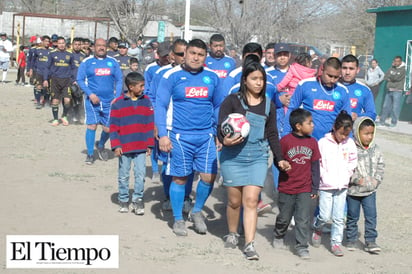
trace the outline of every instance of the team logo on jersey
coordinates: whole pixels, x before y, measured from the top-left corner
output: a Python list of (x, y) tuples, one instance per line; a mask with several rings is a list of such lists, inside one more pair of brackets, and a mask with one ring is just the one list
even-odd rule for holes
[(334, 110), (335, 102), (326, 100), (322, 100), (316, 99), (313, 102), (313, 109), (317, 110), (332, 111)]
[(341, 98), (341, 94), (340, 93), (335, 91), (336, 92), (333, 92), (332, 96), (334, 100), (339, 100)]
[(207, 98), (208, 96), (208, 87), (186, 87), (185, 90), (185, 97), (188, 98)]
[(205, 84), (210, 84), (211, 82), (211, 80), (209, 76), (204, 76), (202, 79)]
[(111, 74), (111, 70), (108, 68), (96, 68), (95, 71), (95, 75), (98, 76), (109, 76)]
[(214, 71), (218, 76), (220, 78), (226, 78), (227, 76), (227, 70), (214, 70)]
[(313, 92), (317, 92), (317, 89), (316, 88), (312, 88), (311, 91)]
[(109, 61), (108, 63), (107, 61), (107, 66), (112, 67), (113, 65), (113, 63)]
[(354, 92), (354, 94), (358, 97), (360, 97), (362, 95), (362, 91), (360, 89), (356, 89)]
[(66, 55), (65, 59), (66, 57), (66, 60), (70, 60), (70, 55)]
[(231, 67), (231, 66), (229, 62), (225, 62), (224, 65), (225, 68), (227, 69)]
[(356, 108), (358, 103), (358, 99), (356, 98), (350, 98), (351, 109), (352, 108)]

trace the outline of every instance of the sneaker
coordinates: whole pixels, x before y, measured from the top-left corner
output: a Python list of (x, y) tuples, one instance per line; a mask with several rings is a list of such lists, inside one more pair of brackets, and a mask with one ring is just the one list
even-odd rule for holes
[(36, 107), (34, 108), (38, 109), (42, 109), (43, 105), (39, 103), (36, 103)]
[(287, 248), (284, 242), (284, 238), (278, 238), (274, 237), (272, 241), (272, 247), (276, 249), (285, 249)]
[(393, 128), (397, 126), (398, 125), (392, 123), (388, 125), (388, 127)]
[(103, 148), (101, 148), (97, 145), (99, 145), (99, 141), (96, 141), (95, 144), (98, 154), (100, 160), (105, 161), (109, 160), (108, 159), (108, 155), (107, 151), (106, 151), (103, 146)]
[(59, 125), (59, 121), (57, 120), (53, 120), (51, 123), (52, 126), (58, 126)]
[(364, 249), (367, 252), (375, 254), (379, 253), (381, 250), (381, 248), (374, 242), (366, 242)]
[(172, 211), (172, 209), (170, 199), (165, 199), (162, 204), (162, 210), (165, 211)]
[(93, 155), (87, 155), (85, 162), (87, 165), (92, 165), (94, 161), (94, 159)]
[(154, 172), (152, 176), (152, 182), (155, 183), (160, 183), (160, 174), (158, 172)]
[(197, 233), (202, 234), (206, 234), (207, 230), (207, 227), (204, 220), (205, 218), (202, 213), (202, 212), (198, 211), (200, 212), (191, 212), (190, 214), (190, 218), (191, 220), (194, 224), (194, 229)]
[(249, 242), (251, 243), (246, 244), (243, 250), (244, 256), (245, 254), (246, 259), (251, 260), (259, 260), (259, 256), (255, 249), (254, 245), (254, 241)]
[(192, 208), (192, 199), (187, 197), (187, 198), (184, 199), (183, 209), (183, 213), (188, 214), (189, 214), (189, 213)]
[(144, 215), (144, 204), (143, 199), (138, 199), (134, 202), (132, 202), (131, 207), (131, 211), (135, 213), (137, 215)]
[(240, 235), (236, 233), (232, 232), (228, 233), (230, 234), (224, 236), (223, 238), (225, 242), (224, 245), (225, 248), (232, 248), (232, 249), (236, 248), (239, 242), (239, 239)]
[(61, 119), (63, 126), (68, 126), (69, 124), (67, 117), (63, 116), (65, 117), (62, 117)]
[(258, 215), (264, 215), (262, 214), (267, 213), (271, 211), (272, 210), (272, 206), (269, 204), (264, 204), (262, 200), (261, 199), (258, 203), (257, 207), (257, 211)]
[(297, 254), (301, 259), (306, 260), (310, 259), (310, 255), (308, 250), (304, 248), (303, 249), (299, 249), (297, 250)]
[(321, 236), (322, 232), (320, 231), (315, 230), (312, 235), (312, 245), (315, 247), (320, 247), (321, 243)]
[(342, 250), (340, 245), (336, 244), (332, 246), (331, 251), (334, 255), (338, 257), (342, 257), (344, 254)]
[(352, 242), (350, 241), (346, 243), (346, 249), (349, 251), (355, 251), (356, 249), (356, 242)]
[(173, 225), (173, 232), (178, 236), (186, 236), (188, 235), (186, 227), (185, 222), (184, 220), (177, 220), (179, 221), (175, 221), (175, 223)]
[(128, 204), (127, 202), (119, 202), (120, 207), (118, 211), (121, 213), (128, 213), (129, 209)]

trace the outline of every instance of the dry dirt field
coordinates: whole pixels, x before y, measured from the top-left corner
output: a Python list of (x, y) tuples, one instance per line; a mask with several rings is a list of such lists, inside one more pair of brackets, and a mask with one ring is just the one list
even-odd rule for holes
[[(163, 192), (161, 184), (150, 181), (151, 172), (148, 166), (145, 190), (146, 212), (144, 216), (117, 213), (117, 160), (112, 157), (108, 162), (97, 161), (91, 166), (84, 165), (85, 147), (84, 140), (85, 126), (76, 125), (52, 127), (48, 124), (52, 114), (50, 108), (35, 110), (32, 100), (33, 96), (32, 87), (15, 87), (12, 82), (0, 86), (0, 152), (1, 189), (0, 194), (0, 273), (217, 273), (412, 273), (412, 209), (411, 205), (412, 189), (412, 136), (386, 132), (379, 130), (377, 140), (384, 152), (386, 167), (385, 179), (378, 192), (378, 243), (382, 248), (381, 255), (371, 255), (361, 250), (351, 252), (345, 251), (345, 256), (341, 258), (334, 257), (327, 248), (328, 240), (319, 248), (310, 247), (311, 261), (302, 261), (289, 250), (274, 250), (270, 244), (274, 222), (277, 213), (276, 198), (270, 185), (271, 175), (267, 176), (269, 187), (264, 191), (264, 200), (273, 204), (273, 211), (259, 218), (256, 239), (256, 248), (262, 258), (258, 261), (246, 261), (239, 250), (228, 250), (223, 248), (222, 236), (226, 235), (225, 214), (225, 190), (217, 184), (205, 208), (209, 233), (200, 236), (190, 229), (188, 237), (178, 238), (171, 232), (172, 214), (161, 210)], [(6, 235), (17, 235), (21, 234), (92, 235), (119, 235), (119, 269), (92, 270), (58, 269), (40, 270), (6, 269), (5, 258), (5, 245)], [(293, 233), (289, 233), (286, 241), (293, 246)], [(11, 72), (8, 77), (11, 82), (15, 74)]]

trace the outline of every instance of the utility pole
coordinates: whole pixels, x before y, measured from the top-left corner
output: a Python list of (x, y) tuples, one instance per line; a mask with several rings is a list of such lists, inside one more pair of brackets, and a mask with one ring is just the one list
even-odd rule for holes
[(184, 36), (184, 39), (187, 41), (191, 40), (192, 37), (191, 36), (189, 32), (190, 32), (190, 0), (186, 0), (185, 18)]

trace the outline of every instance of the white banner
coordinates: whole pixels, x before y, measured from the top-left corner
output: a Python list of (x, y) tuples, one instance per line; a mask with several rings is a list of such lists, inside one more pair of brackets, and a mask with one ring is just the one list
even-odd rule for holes
[(119, 235), (6, 235), (6, 267), (9, 268), (119, 268)]

